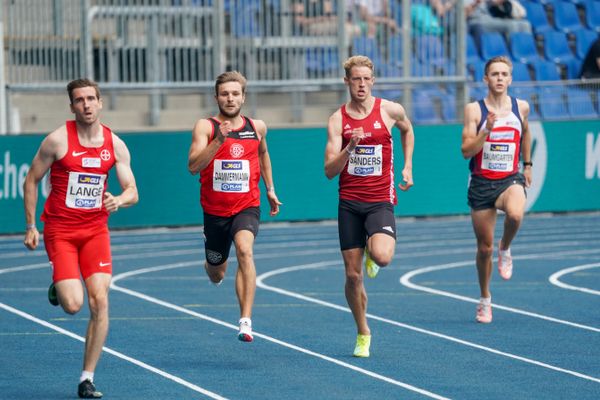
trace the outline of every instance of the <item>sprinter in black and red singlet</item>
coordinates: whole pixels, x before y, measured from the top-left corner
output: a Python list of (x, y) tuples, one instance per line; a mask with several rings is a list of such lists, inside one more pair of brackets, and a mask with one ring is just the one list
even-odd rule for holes
[(339, 174), (339, 192), (338, 225), (340, 245), (345, 267), (345, 294), (357, 326), (357, 339), (353, 355), (357, 357), (370, 357), (371, 332), (366, 320), (367, 296), (363, 282), (362, 261), (365, 254), (365, 266), (369, 277), (375, 277), (380, 267), (388, 266), (395, 253), (396, 229), (394, 214), (394, 206), (397, 202), (394, 178), (394, 164), (392, 130), (395, 125), (400, 130), (404, 159), (404, 166), (401, 173), (403, 183), (398, 184), (401, 190), (406, 191), (413, 185), (412, 172), (412, 157), (414, 145), (414, 135), (411, 123), (400, 104), (371, 96), (371, 92), (374, 82), (374, 67), (371, 60), (364, 56), (352, 56), (344, 64), (345, 74), (344, 81), (349, 90), (350, 100), (331, 116), (328, 123), (328, 138), (325, 154), (325, 174), (330, 180)]
[(260, 181), (261, 175), (265, 184), (271, 217), (277, 215), (281, 204), (276, 196), (273, 181), (271, 163), (266, 140), (267, 128), (263, 120), (255, 120), (241, 115), (241, 108), (245, 100), (246, 78), (236, 70), (220, 74), (215, 83), (215, 97), (219, 110), (217, 116), (197, 121), (193, 129), (192, 143), (189, 151), (188, 168), (192, 174), (200, 173), (201, 191), (201, 204), (204, 212), (205, 270), (210, 280), (217, 285), (223, 280), (227, 267), (227, 261), (232, 243), (235, 243), (238, 266), (236, 277), (236, 290), (240, 307), (238, 339), (245, 342), (253, 341), (251, 316), (256, 286), (256, 272), (253, 256), (254, 241), (259, 229)]
[[(507, 57), (502, 56), (493, 58), (486, 62), (484, 80), (488, 86), (488, 95), (483, 99), (466, 105), (462, 138), (462, 153), (465, 158), (470, 158), (471, 177), (468, 192), (468, 203), (471, 209), (472, 222), (477, 242), (476, 262), (481, 295), (476, 314), (476, 320), (481, 323), (491, 323), (492, 313), (490, 285), (494, 244), (494, 231), (498, 209), (505, 213), (503, 234), (498, 244), (498, 269), (502, 278), (506, 280), (511, 279), (513, 267), (510, 246), (517, 233), (523, 219), (526, 203), (526, 187), (530, 186), (532, 173), (531, 148), (531, 137), (528, 124), (529, 104), (525, 101), (508, 96), (508, 88), (512, 81), (512, 63)], [(521, 159), (524, 167), (522, 174), (519, 169)]]

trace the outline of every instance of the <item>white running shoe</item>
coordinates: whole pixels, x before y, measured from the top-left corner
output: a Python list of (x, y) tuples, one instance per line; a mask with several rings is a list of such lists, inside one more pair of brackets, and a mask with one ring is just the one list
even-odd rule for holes
[(513, 266), (511, 253), (510, 248), (505, 250), (501, 250), (501, 242), (499, 242), (498, 249), (498, 267), (499, 273), (502, 278), (506, 280), (510, 279), (512, 275)]
[(477, 307), (476, 318), (477, 322), (482, 323), (491, 323), (492, 321), (492, 308), (491, 304), (484, 304), (484, 303), (480, 301)]
[(240, 341), (247, 342), (252, 342), (253, 340), (251, 319), (249, 318), (241, 318), (239, 321), (239, 329), (238, 338)]

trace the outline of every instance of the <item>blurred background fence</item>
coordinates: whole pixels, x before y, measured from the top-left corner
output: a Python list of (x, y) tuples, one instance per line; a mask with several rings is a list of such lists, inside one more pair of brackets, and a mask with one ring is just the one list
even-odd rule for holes
[[(351, 54), (366, 54), (376, 63), (375, 95), (402, 102), (415, 124), (459, 123), (465, 101), (483, 96), (486, 88), (482, 83), (484, 59), (505, 53), (515, 64), (512, 94), (531, 101), (533, 119), (598, 118), (598, 82), (578, 79), (582, 60), (600, 30), (600, 9), (598, 0), (574, 0), (567, 9), (575, 12), (575, 22), (567, 27), (556, 17), (563, 14), (563, 0), (523, 0), (533, 32), (470, 34), (462, 0), (189, 0), (3, 0), (0, 10), (3, 52), (0, 56), (0, 133), (43, 132), (63, 122), (67, 108), (66, 82), (85, 75), (99, 82), (105, 99), (104, 121), (117, 130), (189, 129), (197, 118), (213, 112), (214, 78), (224, 70), (239, 70), (250, 80), (245, 112), (279, 127), (290, 124), (325, 125), (328, 116), (346, 99), (341, 63)], [(544, 29), (535, 11), (541, 9), (548, 29)]]

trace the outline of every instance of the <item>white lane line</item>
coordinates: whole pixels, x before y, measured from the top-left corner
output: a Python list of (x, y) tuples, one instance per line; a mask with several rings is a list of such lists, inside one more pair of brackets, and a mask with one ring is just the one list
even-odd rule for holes
[(584, 270), (600, 267), (600, 263), (594, 263), (592, 264), (587, 264), (573, 267), (561, 270), (556, 272), (549, 277), (549, 280), (552, 284), (565, 289), (573, 290), (595, 295), (600, 296), (600, 291), (578, 286), (571, 285), (564, 283), (559, 280), (564, 275)]
[[(465, 261), (444, 264), (421, 268), (413, 270), (401, 276), (400, 283), (405, 286), (412, 289), (442, 296), (453, 298), (459, 300), (473, 303), (477, 303), (479, 299), (471, 298), (453, 293), (424, 286), (413, 283), (411, 280), (415, 276), (446, 269), (456, 268), (474, 264), (473, 260)], [(495, 308), (526, 316), (540, 319), (569, 326), (600, 333), (600, 328), (573, 322), (552, 317), (515, 308), (502, 305), (494, 302)], [(600, 253), (600, 249), (592, 250), (577, 250), (558, 252), (550, 252), (535, 254), (517, 256), (513, 256), (513, 260), (536, 259), (541, 259), (551, 257), (568, 256), (586, 254)]]
[(28, 265), (12, 267), (3, 269), (0, 269), (0, 274), (30, 270), (44, 268), (49, 268), (49, 264), (47, 261), (46, 263), (28, 264)]
[[(417, 327), (367, 313), (367, 318), (375, 320), (410, 330), (482, 350), (488, 352), (527, 363), (595, 382), (600, 384), (600, 378), (598, 378), (574, 371), (566, 369), (514, 354), (502, 351), (458, 338)], [(284, 295), (338, 310), (350, 313), (350, 309), (339, 305), (278, 288), (270, 286), (264, 283), (264, 279), (277, 275), (302, 270), (319, 268), (341, 264), (341, 261), (329, 261), (300, 265), (279, 269), (262, 274), (257, 277), (257, 287)]]
[[(137, 359), (128, 356), (105, 346), (104, 345), (103, 351), (128, 362), (150, 371), (167, 379), (171, 380), (192, 390), (205, 395), (213, 399), (223, 400), (227, 400), (227, 398), (202, 388), (178, 377), (152, 366)], [(33, 322), (60, 333), (64, 335), (85, 343), (85, 338), (65, 329), (17, 309), (0, 302), (0, 308)]]
[[(204, 263), (200, 261), (184, 262), (167, 265), (145, 268), (117, 275), (112, 279), (111, 289), (125, 293), (132, 296), (179, 312), (184, 313), (209, 322), (237, 331), (238, 326), (226, 322), (185, 308), (142, 293), (121, 287), (114, 283), (118, 281), (133, 276), (147, 273), (194, 266), (199, 266)], [(255, 331), (253, 331), (254, 336), (293, 350), (318, 358), (371, 377), (403, 388), (423, 395), (435, 399), (447, 399), (447, 398), (437, 394), (397, 380), (373, 372), (311, 350), (301, 347), (295, 345)]]

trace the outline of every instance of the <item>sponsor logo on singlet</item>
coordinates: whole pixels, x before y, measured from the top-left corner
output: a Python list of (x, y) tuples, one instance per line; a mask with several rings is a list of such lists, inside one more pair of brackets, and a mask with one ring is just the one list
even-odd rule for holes
[(65, 203), (67, 207), (78, 209), (87, 209), (102, 208), (102, 198), (106, 176), (106, 175), (73, 172), (69, 172), (69, 176)]
[(382, 145), (370, 145), (356, 146), (353, 154), (351, 154), (348, 163), (348, 168), (347, 170), (349, 174), (359, 176), (378, 176), (382, 175), (382, 166), (383, 162), (382, 151)]

